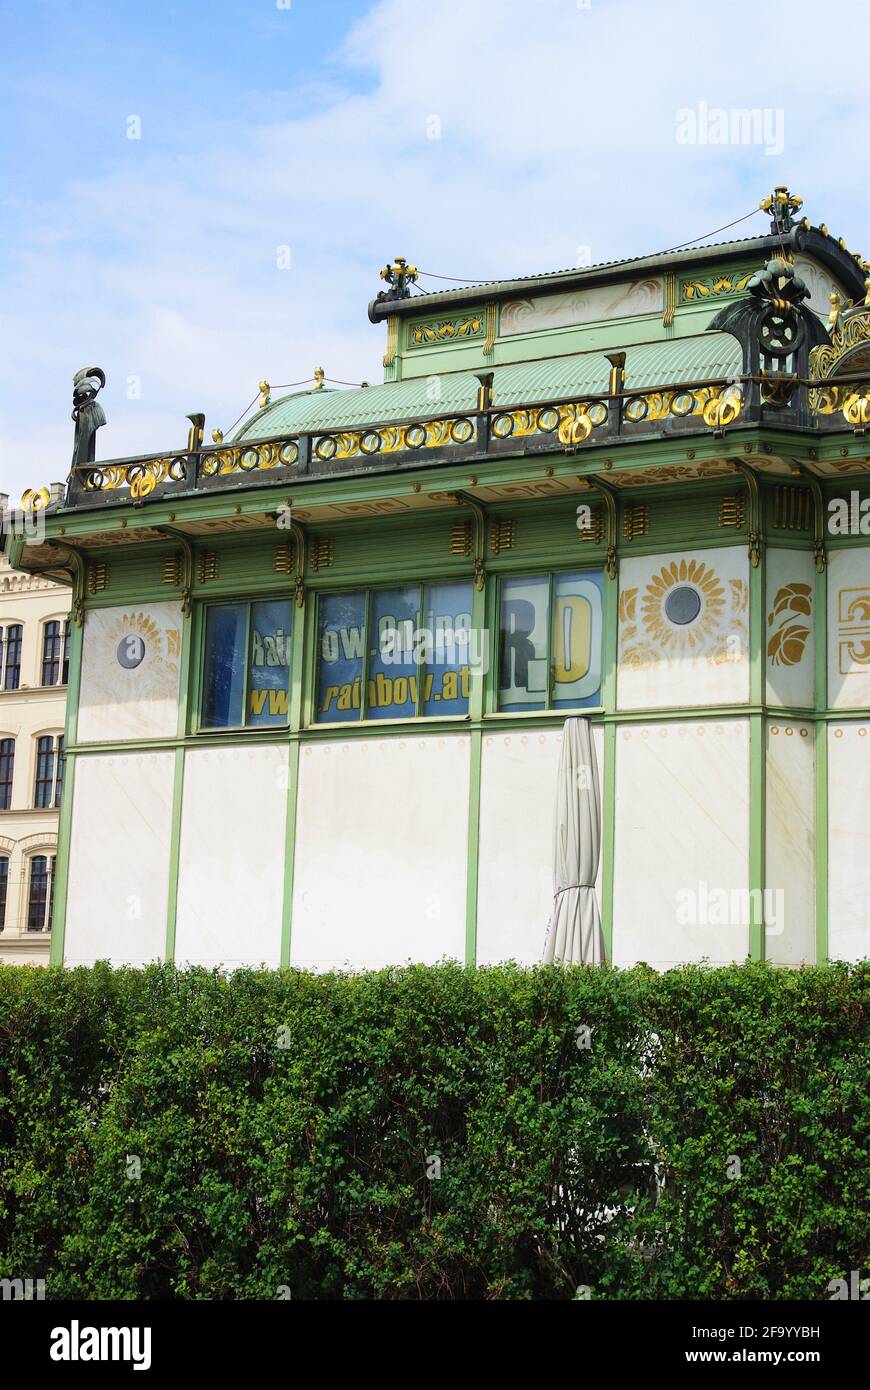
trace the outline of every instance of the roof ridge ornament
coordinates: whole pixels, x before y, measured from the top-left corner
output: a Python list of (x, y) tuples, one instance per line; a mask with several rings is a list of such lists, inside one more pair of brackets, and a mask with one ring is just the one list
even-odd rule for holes
[(803, 204), (803, 199), (790, 193), (786, 185), (775, 186), (773, 193), (764, 198), (759, 205), (760, 210), (771, 212), (771, 235), (786, 235), (801, 220), (796, 216)]
[(410, 297), (410, 285), (418, 280), (418, 271), (416, 267), (409, 264), (403, 256), (396, 256), (392, 264), (385, 265), (380, 271), (380, 278), (386, 281), (390, 286), (389, 290), (379, 292), (376, 298), (376, 302), (396, 301)]

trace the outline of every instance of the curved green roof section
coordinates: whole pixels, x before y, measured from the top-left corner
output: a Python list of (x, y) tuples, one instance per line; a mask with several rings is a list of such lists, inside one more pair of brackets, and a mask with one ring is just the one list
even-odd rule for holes
[[(431, 414), (467, 413), (476, 410), (479, 382), (472, 372), (459, 372), (346, 390), (311, 390), (278, 399), (251, 416), (234, 434), (229, 442), (320, 430), (351, 429), (381, 423), (401, 422)], [(742, 350), (736, 339), (728, 333), (710, 332), (692, 337), (639, 345), (626, 350), (626, 388), (639, 390), (685, 382), (696, 382), (738, 375), (742, 369)], [(585, 394), (603, 394), (609, 385), (610, 365), (601, 350), (493, 368), (493, 406), (525, 405)]]

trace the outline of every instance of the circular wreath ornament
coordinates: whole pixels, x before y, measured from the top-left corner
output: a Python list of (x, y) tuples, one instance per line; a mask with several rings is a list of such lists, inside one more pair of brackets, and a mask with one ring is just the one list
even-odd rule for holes
[(759, 327), (759, 337), (762, 350), (766, 355), (777, 358), (789, 356), (800, 348), (806, 332), (804, 323), (791, 305), (776, 303), (763, 312)]

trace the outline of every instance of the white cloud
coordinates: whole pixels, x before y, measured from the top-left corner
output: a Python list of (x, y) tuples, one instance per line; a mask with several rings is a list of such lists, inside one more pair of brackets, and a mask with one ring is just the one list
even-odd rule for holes
[[(147, 129), (101, 177), (75, 177), (31, 213), (29, 246), (7, 248), (13, 270), (4, 287), (0, 330), (9, 361), (2, 379), (0, 487), (16, 496), (24, 486), (65, 477), (71, 449), (71, 378), (75, 368), (99, 363), (110, 379), (103, 398), (110, 424), (98, 434), (98, 455), (105, 458), (171, 447), (185, 440), (187, 411), (205, 409), (208, 428), (231, 425), (264, 376), (274, 383), (306, 379), (319, 364), (334, 378), (380, 380), (384, 330), (368, 324), (365, 304), (379, 289), (378, 267), (398, 252), (429, 270), (463, 278), (532, 273), (573, 264), (578, 245), (588, 245), (596, 261), (652, 251), (718, 227), (749, 210), (777, 181), (804, 195), (806, 213), (869, 254), (867, 175), (855, 166), (868, 146), (868, 110), (858, 5), (841, 0), (825, 8), (825, 34), (854, 27), (857, 41), (823, 51), (816, 3), (736, 0), (726, 8), (680, 0), (593, 0), (588, 10), (566, 0), (380, 0), (347, 38), (341, 53), (349, 84), (313, 78), (311, 104), (264, 92), (259, 123), (253, 94), (242, 103), (246, 121), (216, 123), (206, 149), (179, 130), (174, 151), (150, 149)], [(698, 104), (782, 108), (785, 152), (771, 159), (758, 147), (689, 147), (676, 143), (676, 112)], [(142, 378), (141, 400), (126, 399), (125, 384), (131, 374)], [(292, 270), (277, 269), (277, 247), (291, 247)], [(427, 139), (427, 118), (440, 118), (441, 139)], [(761, 215), (732, 234), (765, 229)], [(255, 74), (239, 73), (239, 84), (256, 88)], [(351, 90), (363, 68), (367, 91)]]

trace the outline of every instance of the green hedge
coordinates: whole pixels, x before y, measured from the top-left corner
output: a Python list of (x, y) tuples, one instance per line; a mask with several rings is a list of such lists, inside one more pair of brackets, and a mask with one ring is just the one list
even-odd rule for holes
[(0, 1277), (45, 1278), (49, 1298), (329, 1298), (691, 1298), (829, 1298), (828, 1281), (870, 1268), (870, 964), (787, 971), (755, 966), (680, 971), (422, 967), (353, 976), (241, 971), (230, 978), (204, 971), (0, 968)]

